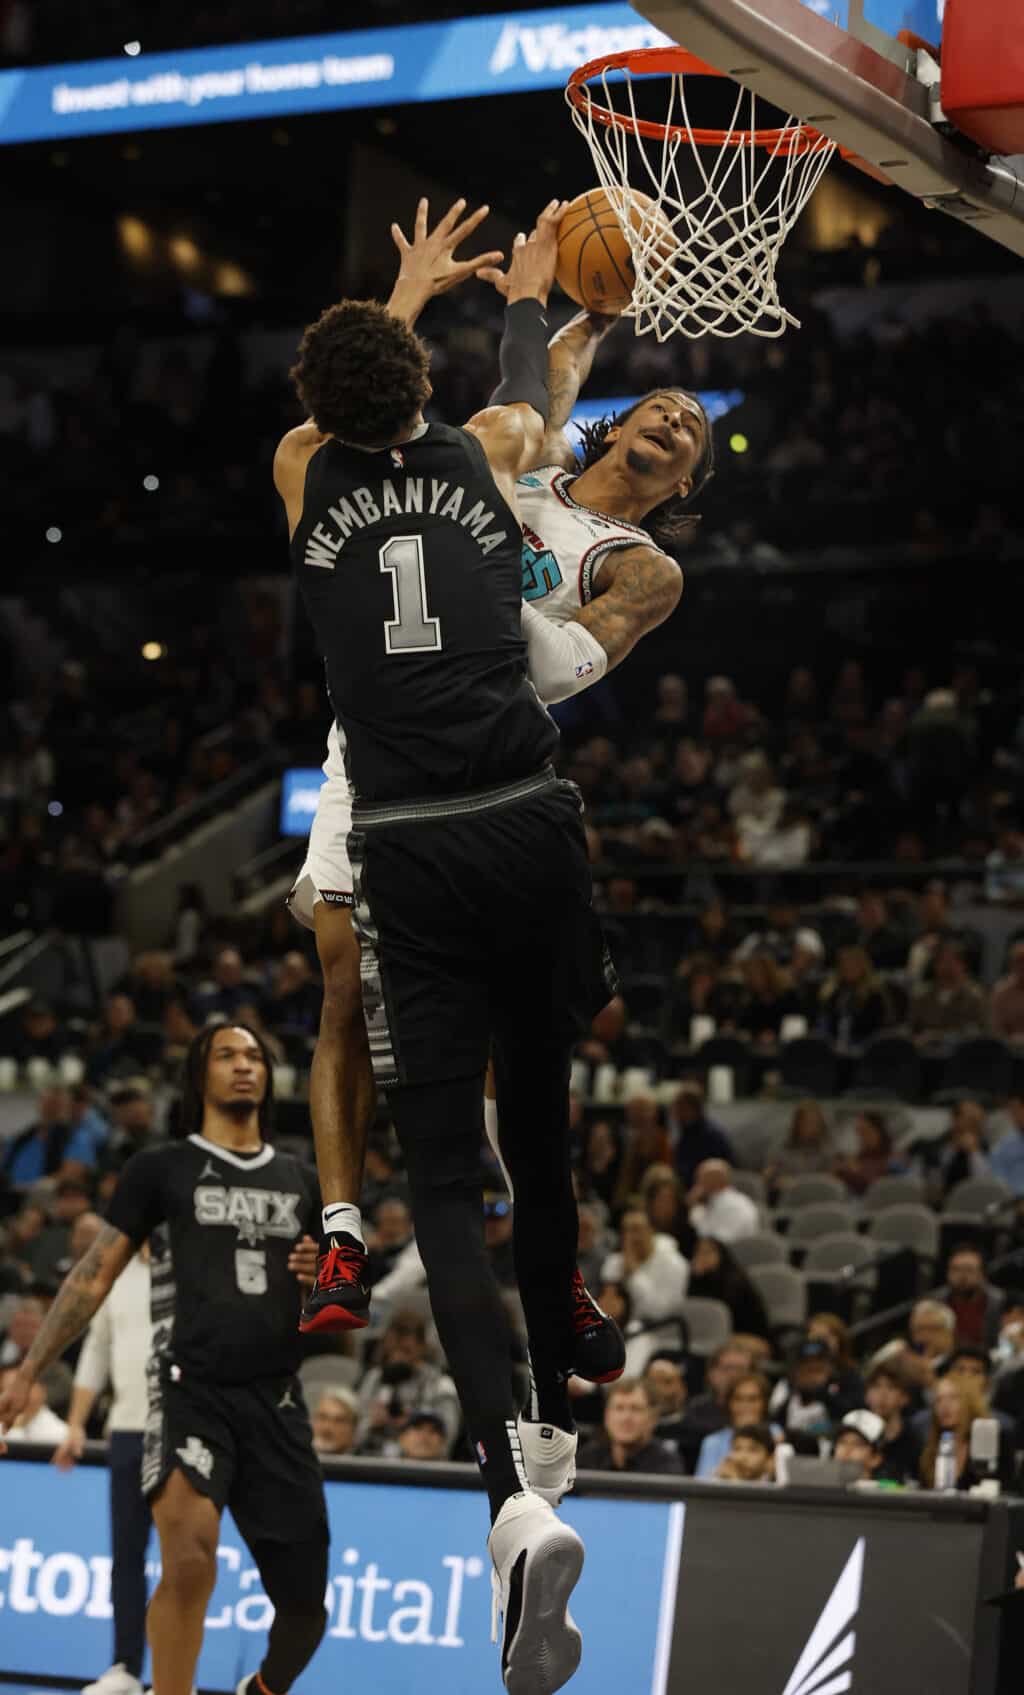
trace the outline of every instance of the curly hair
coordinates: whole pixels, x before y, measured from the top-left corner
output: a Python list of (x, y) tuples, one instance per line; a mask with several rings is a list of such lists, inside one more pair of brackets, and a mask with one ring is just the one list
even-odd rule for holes
[(409, 425), (430, 395), (429, 354), (423, 341), (378, 302), (345, 300), (330, 308), (305, 330), (291, 374), (299, 398), (319, 430), (350, 444), (374, 450), (391, 444)]
[(674, 495), (654, 508), (645, 521), (646, 526), (660, 543), (666, 545), (683, 540), (700, 522), (700, 516), (687, 510), (689, 504), (706, 485), (714, 474), (714, 443), (711, 423), (698, 396), (690, 391), (656, 389), (647, 393), (622, 412), (600, 418), (580, 428), (581, 471), (586, 470), (603, 458), (613, 444), (607, 441), (608, 432), (625, 424), (639, 408), (662, 393), (671, 392), (683, 393), (699, 405), (704, 424), (704, 447), (700, 458), (694, 468), (691, 490), (687, 496)]

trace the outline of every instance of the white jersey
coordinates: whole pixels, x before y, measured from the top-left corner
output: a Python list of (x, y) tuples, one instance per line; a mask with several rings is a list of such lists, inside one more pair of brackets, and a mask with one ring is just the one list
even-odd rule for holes
[(640, 544), (661, 551), (646, 531), (621, 519), (606, 516), (575, 501), (571, 492), (576, 476), (559, 466), (539, 467), (517, 479), (516, 498), (523, 524), (523, 598), (544, 616), (560, 623), (569, 621), (592, 599), (601, 567), (612, 552)]

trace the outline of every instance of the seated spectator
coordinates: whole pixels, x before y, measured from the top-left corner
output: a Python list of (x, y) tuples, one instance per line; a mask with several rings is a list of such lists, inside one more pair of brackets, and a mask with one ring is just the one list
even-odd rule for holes
[(697, 1171), (694, 1185), (687, 1197), (691, 1223), (698, 1236), (712, 1236), (719, 1242), (728, 1243), (759, 1233), (760, 1216), (756, 1203), (732, 1184), (732, 1166), (723, 1160), (712, 1159), (703, 1161)]
[(936, 951), (931, 982), (917, 990), (911, 1000), (910, 1019), (912, 1033), (921, 1041), (983, 1034), (988, 1029), (988, 1007), (984, 991), (969, 975), (965, 954), (959, 942), (945, 941)]
[(902, 1165), (895, 1158), (892, 1139), (884, 1114), (874, 1109), (864, 1109), (858, 1113), (854, 1127), (858, 1148), (854, 1155), (837, 1159), (835, 1172), (854, 1194), (861, 1195), (880, 1177), (899, 1171)]
[(872, 890), (863, 890), (858, 898), (856, 943), (867, 953), (872, 965), (877, 972), (902, 970), (906, 963), (908, 951), (908, 938), (906, 932), (890, 918), (888, 903), (882, 895)]
[(1000, 1318), (1000, 1329), (993, 1355), (993, 1361), (998, 1376), (1024, 1362), (1024, 1290), (1018, 1289), (1005, 1290), (1005, 1303)]
[(946, 1286), (937, 1292), (937, 1298), (945, 1302), (953, 1311), (956, 1322), (956, 1339), (958, 1344), (970, 1344), (988, 1350), (994, 1349), (999, 1335), (1001, 1313), (1005, 1302), (1004, 1292), (988, 1282), (984, 1256), (980, 1248), (968, 1241), (957, 1245), (950, 1254), (946, 1268)]
[[(56, 1446), (63, 1441), (68, 1431), (67, 1423), (47, 1406), (47, 1390), (44, 1382), (37, 1379), (31, 1386), (28, 1401), (23, 1411), (6, 1431), (4, 1439), (9, 1443), (37, 1443)], [(5, 1389), (15, 1374), (11, 1368), (0, 1373), (0, 1389)]]
[(714, 1476), (717, 1480), (742, 1483), (774, 1483), (776, 1434), (767, 1422), (759, 1422), (742, 1426), (735, 1431), (730, 1449), (715, 1471)]
[(801, 924), (798, 909), (789, 903), (780, 903), (768, 908), (765, 926), (747, 935), (735, 951), (734, 959), (741, 963), (757, 954), (771, 956), (780, 967), (789, 970), (798, 954), (810, 955), (815, 962), (823, 962), (826, 951), (820, 935), (810, 924)]
[(657, 1415), (657, 1422), (654, 1433), (657, 1440), (668, 1443), (678, 1452), (687, 1399), (687, 1387), (681, 1355), (670, 1352), (658, 1352), (650, 1358), (643, 1373), (643, 1381), (653, 1401)]
[(835, 970), (822, 986), (818, 1001), (818, 1028), (840, 1046), (847, 1048), (861, 1046), (889, 1023), (888, 1000), (883, 983), (865, 950), (858, 946), (844, 946), (839, 951)]
[(770, 1326), (762, 1298), (748, 1275), (724, 1243), (710, 1236), (704, 1236), (696, 1243), (691, 1262), (691, 1272), (688, 1294), (689, 1298), (706, 1298), (722, 1301), (731, 1311), (734, 1331), (768, 1338)]
[(925, 1181), (932, 1203), (938, 1205), (956, 1184), (970, 1177), (986, 1177), (992, 1173), (985, 1135), (986, 1115), (984, 1106), (980, 1102), (965, 1099), (956, 1103), (951, 1110), (949, 1128), (941, 1137), (918, 1138), (910, 1144), (908, 1152), (913, 1166)]
[[(286, 1056), (284, 1043), (268, 1026), (260, 1003), (254, 998), (240, 1000), (236, 1016), (237, 1023), (252, 1030), (267, 1050), (274, 1066), (284, 1063)], [(214, 1017), (210, 1022), (215, 1024), (227, 1022)], [(254, 995), (253, 985), (249, 985), (250, 996)]]
[(783, 1195), (787, 1184), (797, 1177), (830, 1173), (834, 1170), (836, 1154), (832, 1143), (831, 1127), (824, 1110), (817, 1101), (810, 1099), (799, 1102), (794, 1108), (785, 1142), (763, 1173), (766, 1185)]
[(354, 1393), (345, 1386), (321, 1391), (311, 1420), (314, 1446), (318, 1453), (325, 1456), (339, 1456), (354, 1452), (358, 1410), (358, 1400)]
[(401, 1197), (391, 1196), (380, 1200), (374, 1215), (374, 1226), (368, 1242), (369, 1253), (365, 1277), (377, 1300), (401, 1301), (402, 1294), (425, 1287), (425, 1271), (415, 1240), (411, 1209)]
[(9, 1319), (6, 1332), (0, 1344), (0, 1369), (20, 1365), (36, 1338), (46, 1313), (47, 1304), (40, 1296), (32, 1294), (22, 1298), (15, 1307)]
[(51, 1006), (43, 999), (33, 999), (22, 1008), (18, 1020), (18, 1026), (8, 1041), (7, 1050), (23, 1068), (32, 1059), (43, 1059), (55, 1064), (71, 1045), (70, 1039), (60, 1024)]
[(993, 988), (990, 999), (990, 1025), (993, 1034), (1007, 1041), (1024, 1041), (1024, 941), (1017, 941), (1010, 950), (1008, 973)]
[(918, 902), (919, 933), (910, 948), (906, 968), (909, 976), (917, 984), (923, 983), (928, 975), (938, 949), (946, 940), (955, 938), (956, 932), (952, 919), (948, 894), (942, 882), (934, 881), (927, 885)]
[(752, 843), (760, 833), (774, 828), (779, 822), (786, 800), (785, 791), (776, 783), (774, 769), (763, 751), (756, 749), (742, 756), (739, 765), (738, 779), (728, 796), (728, 811), (735, 820), (742, 839), (748, 836)]
[(77, 1219), (90, 1214), (92, 1205), (92, 1189), (83, 1179), (63, 1178), (56, 1184), (50, 1204), (50, 1217), (45, 1228), (28, 1246), (26, 1256), (33, 1282), (55, 1288), (60, 1283), (71, 1252), (71, 1231)]
[(695, 1233), (690, 1222), (682, 1182), (670, 1164), (654, 1164), (645, 1172), (640, 1188), (640, 1195), (653, 1229), (674, 1239), (685, 1257), (690, 1258), (696, 1239)]
[(671, 1149), (668, 1134), (662, 1122), (660, 1109), (653, 1095), (643, 1092), (630, 1096), (625, 1103), (623, 1118), (624, 1151), (612, 1200), (613, 1215), (617, 1213), (641, 1190), (644, 1173), (653, 1165), (665, 1165), (671, 1160)]
[(868, 1408), (882, 1420), (884, 1429), (881, 1445), (881, 1462), (876, 1475), (878, 1479), (904, 1484), (918, 1481), (922, 1447), (922, 1443), (907, 1417), (913, 1398), (908, 1382), (896, 1362), (876, 1366), (868, 1372), (865, 1390), (865, 1401)]
[(669, 1130), (675, 1137), (674, 1163), (684, 1185), (688, 1190), (695, 1178), (699, 1165), (710, 1158), (735, 1163), (733, 1147), (725, 1131), (705, 1115), (703, 1086), (698, 1080), (688, 1080), (681, 1085), (669, 1111)]
[(202, 1024), (217, 1018), (229, 1019), (237, 1017), (240, 1004), (253, 1000), (253, 988), (244, 979), (244, 962), (238, 950), (232, 946), (218, 950), (213, 961), (211, 978), (200, 985), (195, 998), (198, 1018)]
[(624, 1157), (620, 1131), (607, 1120), (599, 1119), (591, 1123), (586, 1133), (581, 1173), (586, 1192), (595, 1196), (610, 1208), (616, 1190), (619, 1171)]
[[(618, 1325), (625, 1339), (626, 1346), (625, 1377), (641, 1377), (652, 1355), (664, 1349), (678, 1351), (681, 1338), (678, 1322), (673, 1320), (652, 1327), (633, 1317), (630, 1297), (623, 1283), (603, 1280), (598, 1283), (597, 1303)], [(589, 1383), (573, 1377), (570, 1381), (572, 1394), (579, 1396), (590, 1395), (591, 1411), (596, 1407), (593, 1417), (577, 1413), (580, 1422), (594, 1422), (600, 1419), (603, 1409), (599, 1394), (591, 1394)]]
[(679, 1439), (681, 1453), (688, 1469), (694, 1468), (704, 1437), (728, 1424), (727, 1400), (732, 1386), (738, 1378), (752, 1369), (753, 1361), (750, 1351), (731, 1341), (718, 1348), (710, 1357), (705, 1370), (705, 1388), (701, 1394), (689, 1399), (681, 1424)]
[(445, 1423), (449, 1452), (462, 1420), (457, 1395), (450, 1377), (428, 1359), (426, 1321), (416, 1312), (399, 1310), (390, 1320), (378, 1346), (378, 1363), (367, 1372), (359, 1388), (360, 1417), (356, 1442), (360, 1452), (392, 1456), (398, 1451), (397, 1438), (412, 1409), (436, 1411)]
[[(992, 1365), (989, 1351), (983, 1347), (967, 1344), (957, 1345), (944, 1363), (938, 1376), (938, 1383), (951, 1379), (983, 1395), (986, 1401), (991, 1401)], [(1012, 1451), (1017, 1444), (1017, 1424), (1013, 1415), (1004, 1410), (994, 1410), (988, 1416), (994, 1417), (1000, 1425), (1002, 1445)], [(912, 1426), (923, 1442), (927, 1433), (929, 1413), (924, 1411), (913, 1416)]]
[(86, 1077), (91, 1084), (102, 1084), (111, 1078), (141, 1071), (145, 1067), (148, 1049), (145, 1033), (141, 1031), (135, 1005), (126, 994), (116, 993), (106, 997), (100, 1021), (91, 1034), (86, 1060)]
[[(731, 1450), (736, 1431), (752, 1424), (767, 1422), (771, 1388), (768, 1379), (761, 1374), (749, 1371), (740, 1375), (729, 1389), (726, 1399), (725, 1410), (728, 1422), (719, 1429), (705, 1437), (701, 1444), (694, 1473), (697, 1478), (709, 1478), (718, 1474), (718, 1468)], [(776, 1425), (775, 1436), (782, 1434)]]
[(620, 1249), (606, 1260), (601, 1274), (605, 1282), (622, 1283), (629, 1297), (633, 1319), (646, 1326), (660, 1325), (679, 1318), (689, 1282), (689, 1265), (671, 1236), (655, 1233), (645, 1212), (638, 1208), (630, 1208), (622, 1217), (620, 1233)]
[(767, 954), (756, 954), (744, 962), (742, 969), (746, 992), (737, 1017), (737, 1026), (759, 1044), (771, 1046), (778, 1042), (783, 1019), (801, 1013), (800, 1000), (787, 973)]
[(870, 1481), (878, 1476), (882, 1466), (886, 1425), (881, 1417), (866, 1409), (856, 1409), (843, 1416), (833, 1444), (832, 1452), (835, 1459), (860, 1466), (860, 1481)]
[(610, 1386), (606, 1396), (603, 1432), (581, 1445), (577, 1462), (580, 1468), (611, 1472), (629, 1472), (662, 1475), (682, 1475), (682, 1466), (678, 1456), (667, 1444), (657, 1441), (654, 1434), (658, 1414), (649, 1391), (642, 1380), (625, 1377)]
[(178, 892), (178, 901), (171, 940), (174, 963), (180, 967), (194, 966), (198, 961), (202, 939), (208, 916), (206, 902), (200, 884), (192, 882), (182, 884)]
[(19, 1293), (32, 1281), (31, 1262), (31, 1246), (41, 1234), (47, 1223), (46, 1210), (37, 1203), (27, 1200), (8, 1222), (3, 1240), (3, 1253), (0, 1259), (0, 1293)]
[(80, 1178), (96, 1164), (97, 1152), (94, 1138), (87, 1127), (74, 1127), (74, 1105), (70, 1091), (65, 1086), (53, 1086), (42, 1091), (37, 1099), (37, 1120), (4, 1145), (0, 1169), (12, 1186), (29, 1187), (43, 1178), (60, 1179), (66, 1177)]
[(956, 1318), (951, 1308), (938, 1300), (927, 1298), (918, 1301), (912, 1309), (908, 1328), (909, 1340), (908, 1358), (904, 1358), (904, 1367), (909, 1370), (915, 1387), (927, 1389), (933, 1385), (955, 1346)]
[[(919, 1470), (920, 1480), (926, 1488), (934, 1489), (936, 1463), (941, 1437), (947, 1432), (952, 1432), (955, 1439), (956, 1471), (956, 1489), (964, 1493), (982, 1479), (970, 1459), (970, 1436), (975, 1419), (991, 1417), (991, 1412), (984, 1391), (970, 1381), (945, 1376), (936, 1387)], [(1006, 1453), (1004, 1443), (1000, 1461), (1000, 1481), (1007, 1485), (1011, 1471), (1011, 1456)]]
[(437, 1413), (429, 1410), (417, 1409), (410, 1413), (398, 1436), (399, 1457), (420, 1462), (441, 1460), (448, 1457), (449, 1447), (445, 1423)]
[(200, 1029), (191, 1016), (187, 1000), (183, 997), (170, 1000), (165, 1007), (162, 1022), (165, 1044), (163, 1056), (163, 1065), (168, 1074), (173, 1074), (180, 1067), (191, 1044)]
[(170, 953), (159, 950), (150, 950), (138, 954), (133, 960), (130, 968), (119, 986), (120, 991), (130, 998), (141, 1022), (153, 1024), (160, 1023), (170, 1002), (183, 994), (182, 984), (176, 976)]
[(989, 1161), (992, 1175), (1006, 1183), (1015, 1195), (1024, 1197), (1024, 1088), (1015, 1085), (1006, 1103), (1006, 1109), (1012, 1128), (1000, 1140), (992, 1151)]
[(753, 707), (740, 700), (732, 680), (725, 676), (712, 676), (705, 685), (705, 709), (702, 728), (704, 737), (710, 742), (722, 744), (735, 741), (757, 721), (757, 712)]
[(675, 1039), (690, 1042), (692, 1019), (697, 1016), (712, 1018), (717, 1029), (724, 1032), (734, 1029), (744, 999), (742, 987), (731, 977), (723, 975), (723, 967), (709, 953), (686, 956), (680, 963), (670, 992), (669, 1022), (670, 1032)]
[(268, 1025), (274, 1029), (290, 1028), (314, 1036), (319, 1026), (323, 995), (321, 986), (314, 977), (305, 955), (300, 950), (290, 950), (278, 963), (274, 976), (273, 987), (263, 1010)]
[(698, 914), (687, 940), (687, 951), (712, 957), (720, 967), (731, 958), (739, 939), (739, 933), (723, 901), (715, 896)]
[(814, 1314), (807, 1324), (806, 1331), (809, 1340), (824, 1341), (831, 1352), (834, 1364), (834, 1381), (838, 1394), (845, 1404), (856, 1406), (863, 1403), (864, 1393), (863, 1379), (855, 1359), (850, 1329), (837, 1314), (823, 1311)]
[(828, 1437), (842, 1416), (860, 1402), (861, 1395), (851, 1397), (843, 1392), (841, 1376), (831, 1349), (824, 1340), (807, 1338), (800, 1344), (788, 1376), (777, 1383), (771, 1397), (770, 1411), (774, 1419), (785, 1428), (806, 1431), (813, 1435)]
[(156, 1139), (154, 1102), (151, 1088), (146, 1078), (131, 1078), (113, 1086), (109, 1094), (111, 1125), (109, 1137), (100, 1157), (101, 1175), (118, 1174), (134, 1154), (152, 1145)]

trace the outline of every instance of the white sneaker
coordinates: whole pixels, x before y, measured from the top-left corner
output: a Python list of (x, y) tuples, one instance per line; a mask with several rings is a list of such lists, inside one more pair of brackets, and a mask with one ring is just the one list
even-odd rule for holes
[(494, 1568), (492, 1576), (492, 1640), (498, 1641), (498, 1614), (502, 1614), (501, 1665), (503, 1681), (509, 1695), (552, 1695), (574, 1675), (581, 1658), (582, 1638), (568, 1612), (568, 1600), (582, 1570), (585, 1552), (579, 1536), (536, 1494), (530, 1492), (513, 1495), (502, 1508), (487, 1540)]
[(84, 1686), (81, 1695), (143, 1695), (143, 1686), (140, 1680), (126, 1670), (124, 1663), (117, 1663), (111, 1667), (96, 1680)]
[(521, 1414), (517, 1422), (519, 1438), (530, 1488), (552, 1507), (557, 1507), (565, 1494), (571, 1490), (575, 1481), (578, 1437), (549, 1424), (527, 1420)]

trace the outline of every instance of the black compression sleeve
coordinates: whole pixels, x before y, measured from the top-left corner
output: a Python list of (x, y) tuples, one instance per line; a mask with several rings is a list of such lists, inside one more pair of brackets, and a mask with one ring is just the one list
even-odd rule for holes
[(523, 299), (506, 307), (505, 328), (499, 354), (501, 381), (490, 399), (490, 405), (530, 404), (547, 423), (549, 409), (547, 336), (548, 324), (544, 308), (537, 299)]

